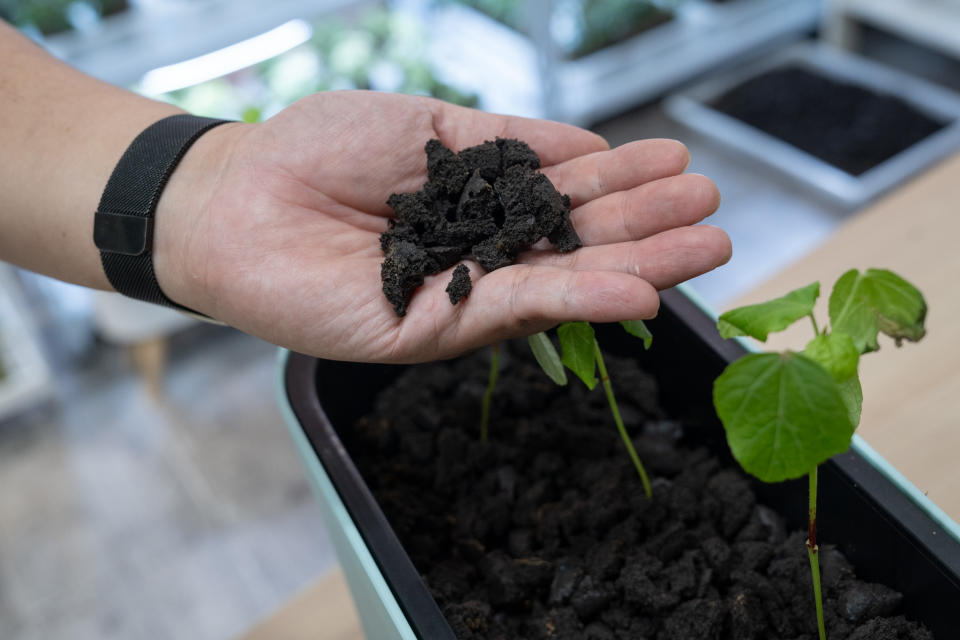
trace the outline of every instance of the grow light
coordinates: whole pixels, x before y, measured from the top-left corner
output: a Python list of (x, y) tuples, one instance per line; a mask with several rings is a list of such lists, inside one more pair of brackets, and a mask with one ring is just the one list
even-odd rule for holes
[(139, 84), (139, 91), (144, 95), (155, 96), (181, 89), (220, 77), (277, 56), (309, 40), (313, 31), (311, 25), (304, 20), (294, 19), (264, 33), (212, 52), (184, 61), (152, 70), (145, 74)]

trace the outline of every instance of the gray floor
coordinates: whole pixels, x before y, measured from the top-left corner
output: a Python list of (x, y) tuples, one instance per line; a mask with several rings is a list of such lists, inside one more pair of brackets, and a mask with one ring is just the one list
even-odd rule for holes
[(60, 368), (57, 402), (0, 425), (0, 635), (4, 640), (225, 639), (243, 631), (332, 565), (333, 559), (324, 528), (274, 398), (275, 348), (231, 330), (202, 326), (176, 338), (164, 402), (153, 404), (121, 350), (104, 346), (83, 369)]

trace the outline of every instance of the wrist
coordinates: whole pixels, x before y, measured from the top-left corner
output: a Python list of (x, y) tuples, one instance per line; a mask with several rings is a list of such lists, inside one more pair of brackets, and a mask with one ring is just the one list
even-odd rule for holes
[(211, 284), (209, 259), (213, 254), (211, 243), (215, 240), (210, 232), (214, 205), (235, 157), (234, 150), (239, 140), (253, 125), (237, 122), (222, 125), (205, 132), (189, 149), (172, 174), (158, 202), (155, 216), (153, 236), (153, 265), (158, 284), (167, 297), (181, 305), (217, 319), (217, 296)]

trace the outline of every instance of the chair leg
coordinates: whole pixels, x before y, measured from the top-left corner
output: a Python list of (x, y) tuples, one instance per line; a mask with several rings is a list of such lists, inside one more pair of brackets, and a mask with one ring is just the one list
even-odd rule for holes
[(135, 368), (144, 381), (151, 398), (159, 402), (163, 397), (163, 385), (167, 351), (167, 337), (157, 337), (133, 344), (130, 349)]

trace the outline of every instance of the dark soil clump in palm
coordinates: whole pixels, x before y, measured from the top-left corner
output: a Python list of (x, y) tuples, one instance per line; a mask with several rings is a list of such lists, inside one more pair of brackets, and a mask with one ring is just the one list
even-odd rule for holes
[(472, 283), (470, 279), (469, 270), (464, 264), (460, 264), (454, 269), (451, 280), (446, 289), (448, 295), (452, 304), (456, 304), (461, 300), (469, 296), (472, 289)]
[[(523, 141), (500, 138), (454, 153), (435, 138), (426, 144), (428, 180), (420, 192), (390, 195), (387, 203), (397, 214), (379, 240), (385, 257), (381, 270), (384, 293), (399, 316), (404, 316), (414, 291), (423, 284), (425, 277), (446, 270), (465, 257), (471, 257), (488, 271), (513, 264), (519, 252), (546, 236), (561, 253), (571, 251), (582, 245), (570, 222), (570, 201), (568, 196), (561, 195), (546, 176), (536, 171), (541, 166), (538, 156)], [(451, 302), (455, 304), (466, 295), (451, 295)], [(458, 292), (469, 291), (462, 283), (456, 285)], [(462, 273), (453, 277), (462, 279)]]

